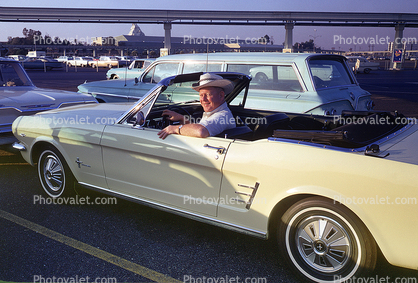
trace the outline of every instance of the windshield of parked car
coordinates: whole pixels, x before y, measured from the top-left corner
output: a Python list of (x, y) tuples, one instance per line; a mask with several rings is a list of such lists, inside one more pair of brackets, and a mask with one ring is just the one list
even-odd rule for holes
[(351, 77), (348, 71), (343, 62), (331, 60), (310, 60), (309, 63), (313, 81), (316, 89), (320, 89), (332, 87), (337, 87), (355, 84)]
[(161, 80), (167, 77), (177, 75), (178, 73), (178, 69), (179, 63), (161, 63), (156, 65), (144, 75), (142, 82), (147, 83), (157, 83)]
[(1, 62), (0, 65), (0, 85), (4, 87), (21, 86), (32, 86), (32, 84), (30, 80), (22, 68), (19, 63), (9, 62)]

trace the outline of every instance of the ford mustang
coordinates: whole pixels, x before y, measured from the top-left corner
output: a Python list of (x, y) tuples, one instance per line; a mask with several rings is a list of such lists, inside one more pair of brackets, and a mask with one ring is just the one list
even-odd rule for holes
[(162, 140), (156, 134), (172, 122), (161, 113), (167, 108), (197, 120), (202, 114), (199, 96), (190, 86), (199, 79), (201, 72), (164, 78), (135, 104), (116, 104), (108, 103), (74, 106), (17, 118), (13, 124), (13, 133), (20, 141), (14, 144), (28, 163), (36, 165), (44, 193), (53, 198), (64, 197), (73, 193), (74, 183), (92, 189), (230, 229), (266, 239), (273, 238), (278, 242), (278, 253), (304, 281), (321, 282), (342, 282), (355, 277), (363, 276), (374, 269), (379, 253), (392, 265), (418, 269), (418, 246), (413, 244), (418, 234), (418, 226), (413, 224), (417, 216), (418, 174), (418, 125), (411, 120), (395, 112), (360, 111), (347, 111), (338, 116), (321, 116), (256, 110), (245, 108), (250, 77), (240, 73), (216, 73), (234, 82), (235, 88), (225, 99), (235, 117), (237, 126), (213, 137), (199, 138), (173, 134)]

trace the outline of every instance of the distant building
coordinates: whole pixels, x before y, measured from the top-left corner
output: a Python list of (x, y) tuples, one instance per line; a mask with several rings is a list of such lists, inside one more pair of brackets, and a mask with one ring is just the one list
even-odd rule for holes
[[(171, 53), (194, 53), (192, 52), (200, 53), (205, 52), (209, 49), (210, 52), (241, 51), (282, 51), (283, 47), (282, 45), (274, 45), (266, 44), (263, 42), (259, 42), (258, 39), (250, 40), (242, 40), (238, 38), (206, 38), (208, 37), (195, 38), (191, 36), (185, 36), (183, 37), (171, 37)], [(142, 30), (135, 24), (132, 24), (130, 31), (128, 34), (115, 37), (115, 45), (142, 50), (154, 50), (158, 51), (162, 48), (164, 48), (164, 36), (146, 36)]]

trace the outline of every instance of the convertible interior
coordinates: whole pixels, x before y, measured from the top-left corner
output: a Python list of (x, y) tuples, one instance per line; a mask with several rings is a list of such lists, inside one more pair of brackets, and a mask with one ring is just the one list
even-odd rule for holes
[[(331, 116), (318, 116), (306, 114), (276, 112), (246, 109), (240, 106), (229, 106), (235, 118), (237, 127), (223, 132), (216, 136), (221, 138), (238, 139), (252, 141), (271, 137), (289, 139), (347, 148), (357, 148), (366, 146), (399, 130), (407, 124), (407, 120), (401, 115), (396, 112), (364, 111), (346, 111), (340, 116), (335, 117)], [(162, 111), (167, 108), (183, 115), (186, 115), (197, 121), (202, 117), (203, 110), (198, 101), (190, 104), (186, 104), (156, 107), (148, 115), (143, 125), (145, 127), (161, 129), (167, 126), (172, 122), (162, 116)]]

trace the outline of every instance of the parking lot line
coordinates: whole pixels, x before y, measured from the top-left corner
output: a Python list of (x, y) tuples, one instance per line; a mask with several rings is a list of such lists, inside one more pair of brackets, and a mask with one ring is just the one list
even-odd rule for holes
[(45, 227), (2, 210), (0, 210), (0, 217), (7, 220), (24, 227), (49, 238), (79, 250), (117, 266), (156, 282), (169, 283), (181, 283), (181, 281), (175, 279), (127, 260), (102, 250), (59, 233)]

